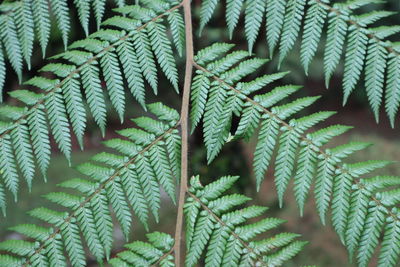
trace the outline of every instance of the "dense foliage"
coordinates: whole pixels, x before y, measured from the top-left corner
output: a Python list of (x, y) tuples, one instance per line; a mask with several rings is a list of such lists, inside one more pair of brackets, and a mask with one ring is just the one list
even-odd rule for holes
[[(279, 206), (283, 207), (285, 194), (291, 182), (300, 215), (313, 191), (317, 212), (323, 225), (328, 224), (328, 218), (349, 253), (349, 260), (366, 267), (376, 254), (378, 266), (397, 266), (400, 260), (400, 177), (374, 175), (374, 171), (393, 163), (385, 160), (371, 160), (353, 163), (345, 162), (349, 156), (368, 147), (370, 143), (352, 142), (338, 145), (332, 141), (352, 128), (344, 125), (318, 126), (336, 113), (322, 110), (306, 116), (308, 108), (318, 100), (318, 96), (297, 96), (305, 90), (296, 85), (275, 86), (276, 82), (291, 74), (283, 72), (255, 76), (268, 61), (252, 54), (264, 18), (270, 58), (279, 46), (279, 66), (300, 37), (300, 61), (307, 73), (322, 37), (326, 35), (324, 54), (324, 71), (327, 86), (344, 52), (343, 90), (345, 103), (363, 75), (369, 102), (377, 120), (384, 97), (386, 111), (393, 126), (400, 103), (400, 45), (388, 38), (400, 32), (400, 26), (370, 26), (394, 12), (376, 11), (364, 14), (356, 13), (359, 8), (379, 1), (369, 0), (353, 0), (332, 4), (327, 0), (202, 0), (199, 14), (199, 33), (205, 30), (218, 5), (226, 10), (227, 29), (232, 38), (244, 9), (244, 33), (250, 49), (233, 51), (234, 44), (219, 42), (198, 51), (194, 51), (190, 0), (142, 0), (134, 2), (95, 0), (69, 3), (65, 0), (22, 0), (0, 4), (0, 95), (6, 78), (6, 58), (22, 83), (24, 60), (29, 69), (36, 37), (44, 57), (50, 38), (51, 18), (55, 18), (65, 51), (54, 56), (41, 69), (41, 74), (23, 82), (24, 88), (11, 91), (9, 101), (0, 106), (0, 208), (6, 216), (8, 191), (17, 199), (23, 176), (29, 189), (35, 185), (34, 179), (37, 168), (46, 179), (53, 146), (57, 146), (70, 162), (72, 154), (73, 133), (82, 150), (85, 146), (84, 137), (91, 118), (98, 126), (104, 138), (107, 129), (108, 101), (125, 128), (117, 131), (118, 137), (104, 141), (105, 150), (77, 168), (82, 177), (65, 180), (59, 185), (60, 189), (43, 196), (50, 202), (48, 207), (37, 207), (28, 213), (43, 224), (18, 224), (10, 229), (20, 237), (0, 242), (0, 266), (86, 266), (91, 258), (101, 265), (124, 266), (181, 266), (181, 248), (185, 243), (184, 266), (281, 266), (299, 253), (307, 242), (299, 240), (300, 235), (280, 231), (281, 219), (263, 217), (267, 208), (247, 203), (252, 200), (232, 188), (239, 176), (223, 176), (203, 186), (196, 174), (189, 178), (188, 160), (189, 134), (201, 128), (209, 165), (218, 156), (226, 142), (256, 139), (253, 163), (256, 186), (259, 191), (268, 170), (273, 170)], [(183, 92), (181, 113), (160, 102), (148, 104), (146, 96), (148, 88), (157, 96), (161, 72), (177, 94)], [(163, 201), (169, 201), (177, 207), (175, 238), (164, 232), (153, 232), (160, 220), (159, 215)], [(69, 43), (71, 9), (75, 10), (87, 38)], [(148, 115), (126, 120), (127, 90)], [(131, 240), (133, 226), (141, 224), (147, 232), (147, 242)], [(115, 230), (120, 229), (125, 239), (125, 250), (114, 254)], [(177, 58), (185, 53), (186, 67), (182, 91)], [(112, 17), (104, 18), (107, 5), (117, 6)], [(90, 33), (90, 17), (94, 13), (95, 31)], [(125, 126), (127, 121), (135, 123), (135, 127)]]

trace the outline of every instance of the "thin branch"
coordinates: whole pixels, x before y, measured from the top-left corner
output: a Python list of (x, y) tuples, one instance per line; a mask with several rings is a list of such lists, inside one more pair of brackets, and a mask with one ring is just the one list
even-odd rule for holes
[(178, 207), (176, 224), (174, 252), (175, 252), (175, 266), (180, 267), (182, 233), (183, 229), (183, 209), (187, 190), (188, 174), (188, 152), (189, 120), (189, 112), (190, 94), (194, 59), (193, 32), (192, 27), (191, 4), (191, 0), (183, 0), (185, 28), (186, 42), (186, 65), (184, 85), (183, 96), (181, 110), (181, 128), (182, 136), (181, 159), (181, 177), (180, 186)]
[[(294, 127), (290, 125), (285, 121), (278, 116), (267, 109), (259, 103), (241, 92), (241, 91), (237, 89), (227, 82), (220, 78), (210, 71), (194, 62), (194, 65), (197, 69), (209, 74), (210, 74), (213, 79), (224, 85), (235, 93), (235, 94), (243, 96), (244, 100), (260, 108), (266, 114), (273, 118), (286, 127), (290, 130), (294, 130)], [(378, 205), (386, 209), (387, 213), (396, 221), (400, 221), (400, 219), (390, 209), (386, 207), (376, 198), (372, 195), (372, 200)], [(331, 154), (326, 153), (326, 151), (321, 148), (317, 146), (313, 146), (314, 151), (322, 155), (325, 159), (332, 158)], [(349, 171), (344, 168), (345, 167), (337, 165), (334, 167), (342, 173), (346, 173)], [(361, 183), (359, 179), (356, 179), (353, 181), (360, 189), (365, 187), (365, 185)], [(313, 143), (311, 139), (307, 138), (306, 136), (300, 135), (301, 139), (309, 144)]]
[[(229, 229), (230, 227), (220, 218), (205, 204), (200, 200), (197, 196), (190, 192), (187, 193), (197, 202), (201, 205), (203, 209), (207, 211), (220, 225)], [(265, 264), (265, 266), (267, 266), (267, 262), (266, 264), (259, 256), (261, 256), (246, 242), (242, 239), (241, 239), (239, 235), (237, 234), (232, 230), (230, 233), (233, 237), (239, 241), (246, 249), (252, 253), (257, 256), (258, 263), (259, 262)]]
[[(64, 223), (70, 222), (72, 218), (76, 217), (76, 211), (83, 207), (93, 199), (97, 195), (103, 191), (106, 185), (116, 179), (124, 169), (128, 168), (129, 165), (133, 164), (138, 156), (146, 152), (156, 144), (162, 140), (165, 136), (169, 134), (181, 124), (177, 123), (176, 125), (168, 130), (158, 137), (136, 154), (127, 162), (121, 167), (116, 170), (107, 180), (100, 184), (98, 188), (89, 196), (82, 201), (79, 205), (76, 210), (75, 210), (68, 216), (64, 219)], [(53, 233), (46, 238), (46, 240), (42, 241), (44, 243), (39, 247), (35, 251), (30, 257), (41, 252), (45, 247), (46, 241), (53, 239), (56, 235), (60, 233), (61, 229), (55, 227)], [(30, 258), (21, 266), (25, 267), (30, 265)]]
[(20, 124), (25, 122), (28, 116), (35, 110), (42, 106), (46, 99), (52, 94), (56, 92), (58, 88), (61, 88), (64, 83), (68, 80), (72, 78), (78, 73), (86, 66), (97, 60), (101, 57), (103, 53), (108, 51), (114, 48), (120, 42), (125, 40), (129, 38), (135, 31), (139, 31), (147, 27), (150, 23), (154, 22), (182, 6), (182, 2), (179, 5), (175, 6), (161, 14), (155, 17), (149, 21), (133, 30), (133, 31), (123, 36), (113, 43), (103, 49), (95, 55), (87, 60), (87, 61), (83, 63), (77, 68), (71, 72), (63, 79), (52, 88), (52, 89), (45, 92), (43, 97), (34, 105), (30, 108), (28, 110), (25, 114), (15, 121), (10, 126), (7, 130), (3, 131), (0, 135), (0, 139), (3, 138), (11, 132), (15, 128)]

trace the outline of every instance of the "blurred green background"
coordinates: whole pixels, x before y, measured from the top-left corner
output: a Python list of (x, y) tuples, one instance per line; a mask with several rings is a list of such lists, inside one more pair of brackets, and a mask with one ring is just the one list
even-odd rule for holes
[[(254, 179), (252, 172), (252, 152), (254, 148), (254, 139), (249, 142), (229, 142), (211, 165), (207, 165), (205, 158), (206, 153), (202, 143), (202, 129), (198, 129), (190, 139), (190, 174), (200, 174), (205, 183), (223, 175), (238, 175), (242, 177), (235, 189), (253, 197), (254, 203), (270, 207), (268, 215), (288, 220), (279, 230), (300, 233), (303, 239), (310, 242), (303, 252), (286, 266), (300, 266), (314, 264), (320, 266), (352, 266), (348, 261), (346, 251), (330, 226), (322, 227), (315, 210), (315, 205), (312, 198), (308, 203), (304, 216), (300, 217), (291, 189), (287, 191), (285, 206), (279, 210), (273, 179), (273, 172), (269, 171), (259, 193), (255, 192)], [(322, 66), (322, 41), (317, 57), (312, 63), (309, 77), (305, 75), (299, 61), (298, 42), (281, 67), (281, 71), (292, 72), (278, 84), (297, 84), (305, 86), (300, 95), (322, 95), (321, 100), (307, 111), (309, 113), (321, 110), (335, 110), (339, 113), (323, 125), (340, 124), (355, 126), (355, 129), (336, 140), (336, 144), (352, 141), (362, 141), (374, 143), (367, 151), (353, 156), (349, 160), (353, 162), (371, 159), (386, 159), (396, 161), (400, 159), (400, 128), (391, 129), (386, 116), (382, 111), (380, 125), (376, 124), (368, 105), (365, 91), (361, 81), (346, 106), (342, 107), (342, 89), (341, 85), (342, 65), (338, 69), (328, 91), (324, 85)], [(7, 218), (0, 218), (0, 240), (17, 237), (11, 232), (7, 228), (19, 223), (37, 222), (25, 213), (34, 207), (50, 205), (41, 196), (47, 193), (59, 190), (56, 185), (61, 182), (79, 175), (75, 169), (69, 167), (66, 159), (55, 150), (53, 154), (47, 183), (39, 175), (35, 179), (32, 193), (28, 191), (26, 184), (22, 184), (18, 203), (14, 203), (12, 198), (8, 199)], [(223, 8), (219, 8), (201, 37), (195, 36), (196, 50), (216, 42), (234, 42), (237, 49), (248, 49), (243, 32), (243, 17), (235, 33), (233, 41), (229, 40), (225, 22)], [(85, 141), (85, 151), (81, 152), (75, 142), (72, 167), (86, 161), (93, 155), (103, 150), (100, 132), (91, 119)], [(168, 82), (162, 79), (158, 96), (153, 95), (148, 89), (148, 102), (161, 101), (174, 108), (180, 109), (180, 95), (175, 94)], [(175, 217), (174, 207), (169, 202), (162, 209), (161, 224), (150, 229), (172, 233)], [(127, 120), (121, 125), (116, 114), (110, 110), (106, 138), (115, 137), (115, 130), (135, 125)], [(31, 71), (25, 71), (24, 81), (34, 75), (44, 65), (38, 44), (36, 44)], [(54, 28), (52, 32), (52, 40), (47, 51), (47, 57), (64, 51), (58, 31)], [(384, 4), (371, 5), (358, 12), (365, 12), (375, 9), (385, 9), (400, 12), (400, 0), (391, 0)], [(126, 119), (145, 114), (133, 99), (127, 98)], [(260, 57), (269, 57), (263, 30), (260, 34), (255, 50), (256, 55)], [(85, 36), (75, 13), (70, 40), (77, 40)], [(6, 92), (20, 88), (16, 77), (8, 65)], [(254, 75), (277, 72), (277, 60), (275, 55), (260, 73)], [(393, 164), (382, 173), (389, 175), (400, 175), (400, 164)], [(137, 239), (141, 239), (145, 231), (138, 223), (132, 235)], [(198, 29), (197, 15), (199, 11), (200, 0), (193, 0), (195, 11), (194, 28)], [(120, 250), (123, 243), (122, 233), (116, 231), (116, 251)], [(400, 24), (400, 16), (397, 14), (385, 20), (385, 24)], [(105, 17), (112, 17), (112, 12), (108, 9)], [(183, 59), (178, 59), (178, 66), (182, 68)], [(91, 20), (92, 33), (95, 29)], [(5, 98), (12, 105), (12, 100)], [(180, 69), (181, 77), (184, 71)], [(399, 35), (394, 38), (400, 40)]]

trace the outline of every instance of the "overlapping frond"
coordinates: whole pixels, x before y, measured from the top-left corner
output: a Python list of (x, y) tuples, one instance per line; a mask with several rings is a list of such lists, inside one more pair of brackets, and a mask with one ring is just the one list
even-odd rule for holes
[[(39, 41), (44, 58), (46, 49), (50, 37), (51, 21), (51, 16), (55, 17), (56, 23), (62, 37), (65, 47), (67, 46), (70, 29), (70, 11), (67, 0), (37, 0), (33, 1), (29, 0), (21, 0), (19, 1), (2, 3), (0, 6), (0, 28), (2, 44), (0, 47), (0, 100), (3, 97), (2, 92), (5, 76), (5, 70), (3, 70), (5, 61), (7, 57), (21, 82), (22, 76), (23, 61), (25, 61), (30, 70), (30, 67), (33, 48), (35, 38)], [(72, 1), (78, 13), (81, 24), (86, 34), (89, 34), (89, 19), (92, 10), (94, 14), (97, 26), (99, 28), (104, 15), (106, 0), (76, 1)], [(122, 1), (115, 1), (117, 6), (123, 7), (124, 2)], [(3, 53), (2, 45), (5, 49)]]
[[(330, 208), (332, 216), (332, 224), (352, 256), (356, 253), (360, 266), (366, 266), (383, 235), (382, 247), (380, 251), (380, 266), (395, 266), (400, 254), (400, 233), (398, 229), (400, 215), (397, 208), (400, 203), (400, 177), (381, 176), (368, 178), (370, 173), (391, 163), (383, 160), (377, 160), (348, 164), (343, 162), (350, 154), (368, 147), (368, 143), (354, 142), (326, 149), (332, 139), (348, 131), (351, 127), (340, 125), (329, 126), (316, 131), (311, 131), (314, 126), (332, 116), (334, 112), (322, 111), (300, 118), (298, 114), (316, 101), (319, 97), (306, 97), (286, 102), (282, 102), (301, 88), (291, 85), (277, 87), (266, 93), (258, 92), (271, 82), (283, 77), (285, 72), (262, 76), (250, 82), (239, 82), (243, 77), (252, 73), (261, 66), (262, 61), (254, 58), (243, 60), (234, 56), (240, 52), (235, 52), (225, 55), (230, 46), (223, 44), (216, 44), (199, 52), (196, 58), (197, 73), (194, 78), (192, 100), (193, 108), (191, 118), (203, 119), (204, 136), (208, 160), (212, 161), (221, 149), (223, 144), (233, 138), (247, 138), (254, 135), (259, 127), (258, 139), (254, 154), (254, 171), (259, 188), (264, 179), (267, 169), (271, 168), (273, 160), (275, 167), (275, 183), (281, 206), (287, 186), (293, 181), (295, 197), (302, 215), (305, 203), (313, 186), (317, 210), (323, 224)], [(233, 116), (239, 117), (240, 121), (236, 130), (232, 129), (231, 123)]]
[[(192, 266), (204, 259), (205, 266), (281, 266), (300, 252), (306, 243), (297, 239), (300, 235), (284, 232), (267, 238), (268, 231), (278, 228), (285, 220), (273, 218), (259, 218), (268, 209), (260, 206), (249, 206), (238, 209), (251, 199), (239, 194), (224, 194), (225, 191), (229, 190), (238, 178), (229, 176), (223, 177), (206, 186), (200, 184), (199, 176), (191, 177), (188, 197), (184, 206), (186, 219), (186, 236), (187, 246), (185, 266)], [(137, 241), (123, 246), (127, 249), (122, 251), (108, 262), (113, 266), (166, 266), (171, 267), (175, 266), (173, 254), (174, 239), (166, 233), (155, 232), (146, 235), (150, 242)]]
[[(344, 104), (356, 87), (363, 73), (365, 77), (364, 84), (370, 105), (378, 122), (380, 109), (385, 98), (385, 109), (393, 127), (399, 107), (400, 91), (399, 86), (400, 52), (399, 43), (388, 41), (388, 37), (400, 33), (400, 26), (396, 25), (373, 27), (374, 23), (396, 13), (385, 11), (374, 11), (366, 14), (356, 15), (355, 10), (363, 6), (378, 2), (373, 0), (365, 1), (350, 1), (338, 3), (328, 0), (273, 0), (269, 1), (239, 0), (226, 0), (226, 20), (231, 35), (237, 25), (241, 12), (245, 14), (245, 27), (246, 37), (251, 51), (259, 33), (264, 17), (266, 22), (266, 34), (271, 56), (277, 46), (279, 49), (279, 62), (280, 64), (294, 46), (296, 41), (301, 39), (300, 59), (306, 73), (317, 51), (324, 27), (327, 25), (326, 40), (324, 56), (324, 70), (327, 87), (343, 54), (345, 68), (343, 80)], [(202, 2), (201, 25), (202, 27), (210, 20), (219, 0)]]
[(254, 221), (254, 219), (264, 214), (267, 208), (259, 206), (249, 206), (237, 209), (251, 199), (239, 194), (222, 194), (230, 188), (238, 178), (229, 176), (223, 177), (206, 186), (202, 186), (198, 176), (191, 178), (188, 198), (185, 204), (186, 228), (186, 243), (187, 249), (186, 266), (194, 266), (201, 258), (205, 260), (205, 266), (280, 266), (299, 253), (306, 242), (295, 240), (300, 235), (289, 233), (281, 233), (265, 239), (267, 231), (277, 228), (284, 220), (273, 218), (264, 218)]
[(172, 254), (173, 250), (174, 240), (170, 235), (164, 233), (158, 232), (152, 232), (154, 233), (145, 234), (149, 242), (136, 241), (125, 245), (126, 250), (120, 252), (113, 258), (109, 261), (110, 265), (116, 267), (153, 266), (170, 267), (175, 266), (174, 261), (174, 257)]
[[(17, 90), (10, 93), (12, 97), (26, 105), (26, 107), (0, 105), (0, 149), (2, 156), (8, 159), (1, 162), (0, 182), (2, 189), (6, 188), (17, 195), (18, 183), (16, 166), (20, 168), (22, 175), (30, 186), (35, 170), (35, 161), (39, 167), (41, 172), (45, 175), (50, 159), (50, 149), (49, 132), (51, 132), (60, 150), (69, 160), (71, 155), (71, 137), (73, 132), (82, 148), (88, 114), (85, 108), (87, 102), (88, 109), (104, 135), (106, 126), (107, 115), (105, 91), (109, 94), (112, 105), (118, 113), (122, 122), (124, 117), (125, 105), (124, 83), (126, 83), (135, 99), (145, 108), (145, 80), (151, 85), (156, 94), (158, 81), (156, 61), (173, 85), (178, 91), (178, 76), (170, 41), (162, 23), (163, 16), (173, 16), (178, 26), (181, 14), (177, 10), (179, 5), (172, 6), (172, 2), (160, 1), (141, 1), (143, 6), (126, 6), (122, 9), (116, 9), (125, 16), (115, 16), (103, 22), (104, 28), (94, 33), (87, 38), (73, 43), (68, 50), (54, 57), (58, 61), (45, 65), (42, 69), (46, 76), (35, 76), (25, 84), (39, 88), (37, 93), (25, 90)], [(177, 44), (182, 39), (179, 29)], [(102, 84), (105, 80), (105, 89)]]
[(125, 129), (117, 132), (126, 139), (112, 139), (105, 142), (106, 147), (116, 150), (115, 154), (103, 152), (92, 157), (92, 162), (79, 165), (78, 170), (87, 178), (77, 178), (65, 181), (59, 185), (63, 188), (68, 188), (71, 193), (56, 192), (45, 195), (48, 200), (65, 208), (67, 212), (61, 212), (42, 207), (31, 210), (30, 215), (45, 222), (47, 227), (29, 224), (18, 225), (12, 229), (33, 241), (9, 240), (0, 243), (0, 250), (10, 253), (0, 255), (0, 262), (10, 262), (10, 266), (67, 266), (67, 257), (72, 266), (86, 266), (85, 254), (83, 248), (85, 244), (94, 257), (100, 262), (109, 257), (113, 241), (113, 220), (111, 215), (113, 212), (127, 240), (133, 223), (131, 209), (146, 228), (151, 211), (157, 221), (161, 200), (160, 191), (161, 186), (175, 202), (175, 180), (173, 166), (177, 166), (172, 160), (180, 161), (176, 153), (180, 146), (180, 138), (177, 128), (180, 115), (176, 111), (156, 102), (148, 106), (149, 110), (157, 116), (159, 120), (143, 117), (133, 120), (143, 129), (135, 128)]

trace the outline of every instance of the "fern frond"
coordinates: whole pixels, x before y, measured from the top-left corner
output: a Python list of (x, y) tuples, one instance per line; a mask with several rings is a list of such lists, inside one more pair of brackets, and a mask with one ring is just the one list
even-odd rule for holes
[[(73, 266), (85, 266), (86, 262), (83, 247), (85, 243), (96, 259), (100, 262), (109, 257), (113, 240), (113, 226), (111, 210), (115, 215), (124, 235), (128, 239), (132, 223), (131, 207), (143, 224), (147, 227), (149, 210), (157, 218), (160, 205), (160, 199), (155, 197), (160, 195), (160, 185), (174, 199), (175, 182), (172, 176), (172, 163), (169, 156), (171, 147), (166, 146), (165, 140), (170, 136), (174, 136), (179, 139), (179, 134), (176, 128), (179, 124), (178, 120), (168, 120), (164, 117), (161, 121), (153, 121), (149, 118), (139, 120), (139, 124), (151, 132), (145, 132), (152, 136), (151, 140), (143, 139), (143, 135), (131, 136), (132, 140), (113, 139), (104, 143), (110, 148), (116, 149), (116, 153), (101, 153), (93, 157), (92, 162), (83, 164), (78, 167), (78, 171), (88, 178), (68, 180), (59, 185), (64, 188), (69, 188), (71, 193), (56, 192), (44, 196), (50, 201), (66, 208), (68, 212), (59, 212), (45, 208), (36, 208), (29, 213), (33, 216), (45, 222), (51, 228), (44, 228), (33, 225), (20, 225), (12, 229), (31, 238), (34, 242), (7, 241), (0, 244), (0, 250), (14, 253), (18, 255), (24, 266), (42, 266), (39, 261), (51, 266), (55, 264), (66, 265), (64, 251)], [(159, 103), (151, 104), (151, 109), (166, 111), (177, 119), (175, 111)], [(163, 127), (156, 130), (152, 127), (154, 123)]]
[(170, 26), (170, 31), (171, 29), (174, 44), (179, 54), (179, 56), (182, 56), (184, 48), (185, 38), (185, 31), (184, 22), (183, 18), (179, 12), (175, 10), (170, 13), (169, 14), (167, 18)]
[[(1, 59), (7, 54), (8, 59), (18, 76), (21, 82), (22, 69), (23, 65), (22, 59), (24, 59), (29, 69), (30, 69), (32, 55), (35, 36), (38, 39), (42, 52), (44, 58), (50, 35), (51, 25), (51, 15), (54, 15), (58, 29), (61, 33), (65, 48), (68, 43), (68, 37), (70, 30), (70, 9), (65, 0), (50, 0), (52, 1), (42, 0), (33, 1), (27, 0), (20, 0), (12, 3), (6, 2), (0, 4), (0, 26), (0, 34), (2, 37), (2, 42), (6, 50), (4, 55), (3, 49), (0, 49), (0, 92), (3, 88), (3, 82), (1, 68)], [(78, 13), (81, 24), (86, 34), (89, 35), (89, 18), (91, 13), (92, 8), (96, 19), (98, 29), (102, 21), (105, 10), (106, 0), (80, 1), (74, 0), (73, 3)], [(115, 0), (116, 4), (120, 7), (124, 5), (123, 1)]]
[[(59, 0), (61, 1), (55, 0), (50, 0), (51, 9), (56, 19), (57, 25), (62, 35), (64, 46), (66, 49), (68, 42), (68, 36), (70, 29), (70, 23), (69, 19), (67, 2), (64, 0)], [(77, 10), (80, 10), (79, 6)]]
[(299, 33), (301, 24), (301, 18), (303, 17), (306, 0), (289, 0), (287, 4), (286, 14), (284, 19), (281, 38), (279, 50), (280, 51), (279, 62), (281, 63), (293, 46), (296, 39)]
[[(285, 86), (277, 87), (267, 93), (255, 92), (264, 86), (260, 81), (241, 82), (225, 79), (233, 71), (239, 73), (238, 68), (247, 68), (242, 63), (250, 60), (241, 62), (235, 61), (235, 65), (227, 67), (222, 72), (216, 73), (209, 65), (194, 63), (197, 70), (194, 81), (201, 77), (208, 77), (210, 84), (217, 84), (209, 89), (210, 98), (205, 100), (205, 106), (210, 110), (216, 110), (220, 107), (233, 106), (226, 115), (219, 111), (219, 116), (213, 118), (213, 129), (208, 126), (211, 122), (206, 112), (203, 117), (205, 142), (208, 151), (218, 148), (217, 152), (207, 151), (208, 160), (211, 161), (219, 151), (221, 145), (229, 140), (233, 115), (239, 117), (239, 124), (235, 134), (236, 138), (248, 138), (254, 135), (256, 128), (260, 127), (253, 162), (258, 190), (273, 161), (275, 162), (275, 181), (280, 205), (283, 204), (284, 195), (292, 179), (294, 180), (294, 193), (301, 215), (315, 180), (315, 194), (317, 211), (323, 224), (329, 208), (331, 208), (332, 224), (342, 241), (348, 249), (351, 259), (357, 252), (357, 258), (363, 266), (367, 264), (379, 243), (379, 237), (381, 233), (388, 235), (387, 239), (394, 240), (400, 238), (395, 229), (398, 218), (396, 207), (400, 202), (399, 188), (400, 177), (368, 177), (374, 171), (392, 163), (387, 161), (370, 161), (348, 164), (343, 162), (348, 156), (369, 146), (367, 143), (355, 142), (331, 148), (325, 148), (334, 138), (347, 132), (351, 127), (340, 125), (334, 125), (314, 131), (309, 131), (312, 127), (332, 116), (335, 112), (320, 112), (307, 116), (295, 116), (315, 102), (318, 97), (309, 97), (301, 98), (285, 104), (281, 102), (300, 89), (296, 86)], [(390, 266), (394, 266), (398, 245), (390, 246), (388, 240), (381, 252), (381, 260)], [(225, 95), (229, 97), (211, 99), (213, 94)], [(198, 95), (193, 93), (192, 100), (196, 103)], [(285, 74), (279, 74), (271, 77), (278, 79)], [(211, 221), (202, 222), (211, 228)], [(209, 235), (207, 231), (200, 235)], [(387, 258), (392, 253), (392, 259)], [(223, 60), (216, 58), (216, 62)]]
[(13, 69), (14, 69), (17, 74), (20, 81), (22, 80), (22, 56), (21, 45), (17, 35), (17, 31), (15, 22), (14, 18), (9, 15), (0, 16), (0, 24), (5, 26), (0, 28), (1, 35), (1, 39), (5, 49), (5, 51)]
[[(346, 103), (349, 96), (354, 89), (357, 83), (362, 71), (366, 52), (367, 48), (368, 39), (364, 32), (354, 26), (349, 26), (349, 41), (348, 45), (346, 49), (345, 62), (343, 83), (344, 95), (343, 105)], [(375, 112), (376, 114), (376, 107)]]
[(172, 248), (174, 243), (174, 239), (169, 235), (164, 233), (159, 232), (147, 233), (146, 236), (149, 242), (136, 241), (125, 245), (126, 250), (119, 253), (113, 258), (109, 261), (110, 265), (115, 267), (126, 266), (170, 266), (174, 266), (174, 256), (170, 254), (172, 254)]
[[(104, 22), (105, 26), (119, 22), (121, 18), (128, 24), (117, 24), (125, 30), (116, 30), (106, 27), (94, 33), (87, 38), (73, 43), (67, 51), (53, 57), (53, 59), (62, 61), (63, 63), (56, 62), (45, 65), (40, 71), (53, 74), (58, 79), (48, 79), (41, 76), (34, 77), (25, 84), (39, 88), (39, 93), (35, 94), (24, 90), (13, 91), (10, 95), (29, 107), (20, 108), (5, 106), (1, 107), (2, 118), (0, 140), (9, 139), (13, 145), (10, 150), (6, 149), (6, 142), (1, 142), (0, 149), (13, 159), (10, 153), (16, 154), (16, 164), (21, 170), (29, 185), (34, 175), (34, 156), (41, 172), (45, 175), (49, 163), (50, 151), (47, 123), (61, 152), (70, 160), (71, 155), (71, 128), (77, 139), (79, 144), (83, 149), (83, 138), (89, 117), (86, 111), (84, 97), (87, 101), (88, 109), (104, 136), (105, 132), (107, 112), (102, 80), (104, 79), (111, 102), (118, 113), (122, 122), (125, 108), (124, 80), (126, 80), (132, 94), (145, 109), (145, 78), (157, 93), (158, 81), (155, 59), (159, 61), (161, 67), (177, 90), (178, 84), (178, 76), (168, 37), (160, 18), (174, 12), (177, 17), (182, 16), (178, 11), (180, 5), (172, 6), (170, 2), (161, 1), (164, 8), (159, 16), (155, 10), (145, 7), (131, 6), (151, 13), (154, 17), (147, 17), (140, 21), (129, 16), (123, 17), (116, 16)], [(171, 149), (176, 146), (176, 140), (168, 139), (167, 144)], [(14, 183), (10, 183), (8, 187), (14, 194), (17, 188)], [(14, 181), (13, 176), (6, 174), (8, 182)], [(154, 5), (153, 9), (160, 10), (158, 5)], [(58, 8), (63, 9), (61, 1)], [(176, 164), (173, 173), (177, 173)], [(12, 159), (9, 164), (15, 164)]]
[(249, 52), (253, 51), (253, 46), (255, 42), (259, 32), (263, 18), (266, 2), (261, 0), (255, 0), (253, 1), (246, 1), (245, 16), (245, 32), (249, 45)]
[(160, 67), (162, 69), (166, 76), (172, 84), (177, 92), (179, 91), (178, 86), (178, 74), (175, 63), (174, 58), (172, 54), (172, 49), (171, 44), (167, 36), (165, 26), (159, 23), (154, 23), (150, 22), (148, 28), (150, 40), (151, 45)]
[[(381, 104), (383, 100), (383, 89), (386, 83), (386, 110), (393, 126), (395, 117), (398, 111), (398, 83), (392, 82), (398, 75), (394, 74), (400, 67), (399, 62), (400, 53), (395, 43), (387, 39), (392, 35), (399, 33), (399, 25), (374, 27), (373, 25), (385, 18), (396, 13), (379, 10), (363, 14), (358, 14), (357, 9), (370, 4), (377, 3), (377, 1), (351, 1), (338, 3), (328, 0), (289, 0), (285, 1), (273, 0), (267, 2), (250, 0), (241, 0), (237, 1), (227, 0), (225, 5), (228, 29), (231, 36), (238, 23), (241, 13), (245, 18), (245, 32), (250, 52), (252, 50), (264, 17), (266, 26), (266, 37), (271, 58), (279, 43), (279, 67), (298, 40), (302, 39), (300, 49), (300, 60), (307, 74), (310, 65), (315, 55), (322, 38), (324, 27), (327, 23), (326, 42), (324, 50), (324, 71), (326, 86), (327, 88), (342, 57), (343, 52), (346, 48), (344, 59), (345, 65), (343, 83), (343, 104), (346, 102), (359, 81), (363, 73), (365, 74), (365, 85), (371, 108), (377, 120)], [(219, 1), (203, 1), (200, 17), (202, 28), (210, 20)], [(386, 63), (386, 58), (391, 58), (391, 65)], [(299, 32), (303, 27), (302, 36)], [(385, 72), (391, 75), (384, 76)], [(366, 58), (367, 64), (363, 64)]]
[(305, 70), (306, 74), (308, 73), (308, 69), (311, 62), (316, 53), (318, 46), (318, 41), (321, 37), (322, 32), (324, 24), (327, 14), (327, 12), (325, 8), (314, 1), (309, 1), (310, 6), (306, 15), (304, 26), (304, 30), (303, 37), (301, 45), (301, 62)]
[(16, 10), (15, 15), (15, 19), (17, 27), (18, 37), (20, 40), (22, 53), (25, 60), (28, 66), (28, 69), (30, 69), (30, 59), (32, 55), (34, 38), (34, 24), (32, 11), (31, 2), (27, 0), (23, 0), (22, 5)]
[(218, 1), (219, 0), (204, 0), (202, 4), (200, 14), (200, 26), (199, 33), (201, 34), (203, 30), (205, 25), (208, 23), (212, 16), (213, 12), (217, 5)]
[(328, 15), (328, 26), (327, 37), (324, 56), (324, 61), (325, 83), (327, 88), (329, 87), (329, 83), (341, 58), (342, 54), (348, 27), (345, 20), (345, 15), (341, 15), (337, 16), (335, 13), (331, 12)]
[[(186, 266), (193, 266), (197, 263), (201, 256), (205, 254), (205, 266), (224, 266), (228, 264), (234, 266), (249, 266), (254, 265), (279, 266), (297, 254), (305, 244), (305, 242), (293, 240), (298, 236), (291, 234), (281, 234), (270, 238), (254, 241), (255, 237), (277, 227), (285, 221), (273, 218), (265, 218), (249, 224), (244, 223), (250, 219), (258, 217), (268, 209), (258, 206), (250, 206), (237, 210), (235, 208), (245, 203), (250, 199), (242, 195), (235, 194), (223, 195), (224, 192), (231, 188), (238, 177), (223, 177), (206, 186), (200, 185), (199, 176), (191, 177), (191, 186), (189, 190), (189, 197), (185, 204), (185, 213), (187, 220), (186, 236), (191, 241), (187, 245), (188, 252), (186, 258)], [(271, 241), (276, 242), (274, 247), (270, 245)]]

